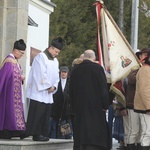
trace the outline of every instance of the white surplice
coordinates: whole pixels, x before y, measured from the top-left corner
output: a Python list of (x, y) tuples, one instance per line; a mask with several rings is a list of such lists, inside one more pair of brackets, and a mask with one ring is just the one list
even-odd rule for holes
[[(53, 103), (53, 94), (56, 92), (59, 80), (59, 63), (57, 59), (58, 58), (54, 58), (54, 60), (49, 60), (45, 54), (46, 53), (41, 52), (41, 53), (37, 55), (34, 59), (29, 75), (27, 86), (27, 98), (32, 99), (37, 101), (47, 103), (45, 104), (52, 103)], [(56, 88), (56, 90), (52, 93), (48, 93), (48, 88), (53, 87), (51, 86), (55, 86)]]

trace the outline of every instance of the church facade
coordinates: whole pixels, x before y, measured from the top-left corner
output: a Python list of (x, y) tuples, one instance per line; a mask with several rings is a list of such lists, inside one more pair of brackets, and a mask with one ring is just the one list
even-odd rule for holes
[(0, 3), (0, 62), (1, 64), (3, 60), (12, 50), (14, 41), (18, 40), (19, 39), (24, 39), (25, 42), (26, 40), (27, 45), (26, 54), (22, 59), (20, 63), (23, 67), (24, 72), (28, 72), (29, 69), (33, 58), (33, 55), (31, 51), (38, 50), (43, 50), (48, 46), (49, 38), (49, 27), (50, 19), (49, 21), (50, 15), (53, 11), (54, 13), (54, 8), (57, 6), (50, 0), (1, 0)]
[[(19, 60), (21, 65), (27, 81), (28, 75), (32, 61), (36, 54), (44, 50), (48, 47), (49, 43), (49, 36), (50, 14), (55, 11), (54, 10), (55, 6), (57, 5), (50, 1), (52, 0), (0, 0), (0, 64), (1, 64), (4, 58), (12, 51), (14, 42), (19, 39), (24, 39), (27, 45), (27, 47), (25, 55)], [(25, 90), (26, 85), (26, 81), (24, 87)], [(25, 106), (26, 108), (26, 103)]]

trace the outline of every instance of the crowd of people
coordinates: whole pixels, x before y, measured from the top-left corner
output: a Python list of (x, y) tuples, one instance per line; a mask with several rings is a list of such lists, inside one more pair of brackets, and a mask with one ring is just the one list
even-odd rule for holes
[[(4, 59), (0, 68), (0, 139), (10, 139), (14, 137), (20, 137), (21, 140), (32, 135), (32, 141), (49, 141), (50, 138), (59, 139), (73, 139), (74, 143), (73, 150), (110, 150), (112, 147), (112, 138), (118, 139), (116, 140), (123, 145), (119, 149), (136, 150), (150, 150), (150, 98), (149, 94), (150, 60), (150, 48), (145, 48), (135, 54), (142, 65), (138, 70), (132, 70), (128, 76), (124, 79), (123, 83), (125, 92), (126, 106), (124, 107), (123, 105), (116, 101), (115, 106), (113, 102), (117, 98), (109, 90), (110, 83), (108, 83), (106, 73), (104, 69), (96, 60), (96, 56), (94, 50), (85, 50), (83, 54), (80, 55), (80, 57), (73, 60), (71, 70), (69, 70), (68, 66), (61, 66), (59, 69), (59, 63), (57, 59), (57, 56), (61, 51), (63, 47), (63, 39), (60, 37), (54, 39), (53, 39), (49, 47), (35, 57), (32, 64), (28, 78), (26, 89), (26, 100), (29, 101), (29, 107), (27, 120), (25, 123), (23, 105), (23, 88), (22, 88), (25, 78), (22, 73), (22, 69), (18, 61), (23, 55), (26, 49), (26, 43), (21, 39), (15, 42), (12, 52)], [(60, 123), (69, 123), (71, 132), (64, 135), (60, 129)], [(108, 123), (106, 115), (108, 109)]]
[[(112, 132), (112, 137), (116, 139), (121, 145), (119, 149), (126, 150), (149, 150), (150, 148), (150, 130), (149, 126), (150, 122), (150, 112), (149, 81), (150, 50), (149, 48), (145, 48), (135, 53), (140, 62), (142, 67), (138, 68), (140, 69), (132, 70), (129, 74), (126, 78), (125, 78), (123, 82), (125, 94), (126, 106), (124, 107), (119, 102), (117, 108), (115, 108), (113, 103), (113, 108), (108, 110), (112, 113), (111, 114), (109, 113), (110, 116), (115, 118), (114, 127), (113, 131)], [(118, 111), (120, 112), (116, 115), (117, 110)], [(110, 122), (111, 124), (113, 119), (111, 119)], [(116, 122), (116, 120), (117, 119), (120, 121)]]

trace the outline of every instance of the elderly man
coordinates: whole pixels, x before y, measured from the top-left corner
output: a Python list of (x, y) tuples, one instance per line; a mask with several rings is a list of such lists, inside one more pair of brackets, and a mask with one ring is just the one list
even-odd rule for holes
[(84, 53), (84, 59), (82, 63), (81, 63), (75, 68), (73, 70), (70, 77), (70, 94), (72, 106), (74, 113), (74, 150), (103, 150), (107, 149), (109, 144), (108, 140), (109, 140), (108, 134), (109, 132), (107, 126), (105, 110), (107, 110), (109, 105), (109, 101), (107, 83), (105, 74), (103, 69), (99, 64), (95, 63), (95, 54), (93, 50), (86, 50)]

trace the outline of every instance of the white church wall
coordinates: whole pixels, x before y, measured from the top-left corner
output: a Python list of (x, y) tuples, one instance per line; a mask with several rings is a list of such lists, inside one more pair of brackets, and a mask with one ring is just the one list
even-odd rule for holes
[[(25, 87), (25, 96), (26, 94), (26, 86), (30, 69), (31, 68), (30, 63), (30, 55), (31, 47), (32, 47), (39, 50), (43, 51), (48, 47), (49, 43), (49, 21), (50, 23), (49, 17), (50, 19), (49, 15), (54, 11), (55, 4), (54, 3), (51, 7), (50, 4), (45, 3), (41, 1), (34, 0), (30, 0), (29, 3), (28, 14), (35, 23), (38, 24), (38, 27), (28, 25), (27, 38), (27, 45), (26, 54), (27, 52), (26, 59), (26, 69), (25, 74), (26, 78)], [(29, 102), (26, 98), (26, 95), (25, 98), (26, 99), (24, 104), (25, 116), (25, 121), (27, 118), (28, 106)], [(51, 2), (50, 0), (49, 2)]]

